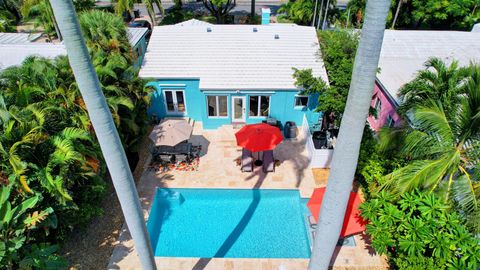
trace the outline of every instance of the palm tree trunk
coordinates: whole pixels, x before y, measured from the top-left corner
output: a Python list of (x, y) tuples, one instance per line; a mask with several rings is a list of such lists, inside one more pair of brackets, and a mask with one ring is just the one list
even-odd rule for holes
[(54, 14), (63, 37), (69, 60), (80, 91), (84, 100), (98, 140), (120, 202), (126, 222), (135, 244), (136, 250), (141, 262), (143, 269), (156, 269), (154, 258), (144, 220), (137, 192), (124, 150), (107, 104), (101, 88), (82, 35), (72, 0), (50, 0)]
[(391, 29), (394, 29), (395, 27), (396, 21), (397, 21), (400, 9), (403, 2), (403, 0), (399, 0), (399, 3), (398, 3), (394, 18), (392, 24)]
[(311, 24), (312, 27), (315, 26), (315, 22), (317, 13), (318, 0), (315, 0), (315, 6), (313, 14), (312, 26)]
[(366, 19), (362, 31), (358, 49), (356, 54), (351, 83), (346, 106), (342, 120), (336, 147), (334, 152), (330, 174), (320, 213), (313, 250), (308, 270), (324, 270), (328, 268), (340, 234), (356, 168), (359, 154), (360, 145), (367, 117), (374, 88), (374, 85), (387, 17), (390, 4), (390, 0), (368, 0), (367, 4)]
[(328, 12), (330, 0), (327, 0), (327, 3), (325, 9), (325, 15), (323, 19), (322, 28), (323, 31), (325, 29), (325, 25), (327, 21)]
[(251, 0), (251, 22), (253, 25), (253, 21), (255, 16), (255, 0)]
[(324, 0), (322, 0), (320, 6), (319, 17), (317, 23), (317, 30), (318, 30), (320, 26), (320, 22), (322, 21), (322, 17), (323, 11)]

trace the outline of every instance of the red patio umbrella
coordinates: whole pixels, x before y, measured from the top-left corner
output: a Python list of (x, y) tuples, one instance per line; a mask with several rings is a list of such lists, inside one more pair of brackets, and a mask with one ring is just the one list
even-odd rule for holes
[[(359, 195), (355, 192), (351, 192), (350, 195), (345, 215), (342, 229), (340, 235), (341, 238), (352, 235), (357, 234), (365, 230), (366, 221), (364, 221), (360, 215), (359, 207), (362, 201)], [(326, 188), (324, 187), (322, 188), (316, 188), (313, 193), (312, 196), (307, 203), (307, 206), (317, 222), (322, 202)]]
[(272, 150), (284, 139), (281, 133), (279, 128), (262, 123), (256, 124), (247, 125), (241, 128), (235, 135), (237, 141), (237, 145), (243, 148), (245, 148), (253, 152)]

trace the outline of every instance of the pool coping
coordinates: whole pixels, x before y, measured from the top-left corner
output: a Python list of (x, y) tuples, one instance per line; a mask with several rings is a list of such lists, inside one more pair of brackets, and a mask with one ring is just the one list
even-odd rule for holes
[[(191, 269), (213, 270), (222, 269), (291, 269), (306, 269), (310, 259), (274, 258), (197, 258), (175, 257), (155, 257), (156, 264), (158, 269), (170, 269), (174, 270)], [(384, 257), (370, 254), (366, 256), (365, 251), (368, 248), (364, 246), (354, 248), (350, 247), (338, 247), (335, 252), (336, 259), (332, 269), (342, 269), (361, 270), (372, 269), (372, 270), (389, 269)], [(138, 180), (137, 187), (145, 220), (149, 220), (148, 219), (157, 188), (162, 184), (161, 180), (164, 175), (160, 175), (153, 174), (146, 169), (151, 159), (147, 149), (143, 149), (140, 153), (142, 155), (148, 155), (143, 164), (137, 164), (137, 170), (142, 170), (135, 176)], [(127, 227), (124, 222), (121, 230), (119, 238), (112, 253), (107, 269), (139, 269), (140, 261), (135, 251), (134, 244)], [(174, 188), (206, 188), (206, 187), (196, 185), (194, 179), (186, 185), (180, 186), (170, 183), (167, 178), (168, 185), (165, 187)], [(225, 180), (225, 186), (209, 186), (210, 189), (253, 189), (234, 186), (228, 186)], [(301, 200), (308, 197), (307, 193), (304, 188), (298, 188)], [(275, 187), (263, 185), (260, 189), (278, 189), (282, 190), (290, 188)], [(365, 243), (358, 234), (355, 239), (356, 243)], [(312, 186), (321, 187), (325, 183), (318, 183), (315, 181)], [(310, 168), (308, 173), (314, 174)], [(308, 186), (306, 190), (312, 189)]]

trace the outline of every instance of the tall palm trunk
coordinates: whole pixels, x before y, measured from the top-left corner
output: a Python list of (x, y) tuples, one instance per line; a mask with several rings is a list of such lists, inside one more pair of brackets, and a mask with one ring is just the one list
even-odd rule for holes
[(327, 19), (329, 7), (330, 0), (327, 0), (327, 1), (325, 9), (325, 15), (323, 19), (322, 28), (323, 31), (325, 28), (325, 24), (327, 23)]
[(320, 26), (320, 22), (322, 21), (323, 8), (324, 4), (324, 0), (322, 0), (320, 5), (319, 16), (317, 23), (317, 28), (316, 26), (317, 30), (318, 30)]
[(253, 24), (254, 19), (255, 15), (255, 0), (251, 0), (251, 23)]
[(124, 214), (125, 219), (135, 244), (143, 269), (156, 269), (155, 263), (144, 220), (137, 192), (124, 150), (107, 104), (101, 88), (82, 35), (72, 0), (51, 0), (51, 4), (59, 27), (64, 39), (65, 46), (67, 50), (69, 60), (78, 86), (86, 105), (90, 119), (95, 130), (103, 155), (105, 159)]
[(400, 9), (401, 9), (401, 5), (402, 5), (404, 0), (399, 0), (396, 11), (394, 16), (394, 20), (393, 18), (391, 29), (394, 29), (395, 27), (396, 22), (398, 18)]
[(311, 25), (312, 27), (315, 26), (315, 22), (317, 13), (318, 0), (315, 0), (315, 5), (313, 15), (312, 25)]
[(334, 152), (330, 174), (320, 213), (313, 250), (308, 270), (323, 270), (328, 268), (341, 231), (345, 213), (351, 190), (358, 159), (361, 140), (367, 117), (373, 92), (374, 85), (383, 38), (387, 16), (391, 0), (368, 0), (367, 4), (366, 19), (362, 31), (358, 49), (356, 54), (351, 83), (346, 106), (341, 123), (337, 144)]

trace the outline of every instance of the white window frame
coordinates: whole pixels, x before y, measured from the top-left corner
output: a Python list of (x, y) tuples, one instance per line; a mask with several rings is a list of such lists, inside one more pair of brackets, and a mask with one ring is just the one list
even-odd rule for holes
[[(309, 95), (295, 95), (294, 98), (294, 108), (299, 109), (307, 108), (310, 100), (309, 99)], [(303, 106), (298, 106), (296, 105), (296, 101), (297, 97), (306, 97), (307, 99), (307, 105)]]
[[(163, 98), (166, 114), (167, 115), (187, 115), (187, 106), (186, 101), (185, 90), (183, 89), (178, 89), (164, 88), (166, 89), (162, 89)], [(178, 106), (176, 94), (175, 92), (182, 92), (183, 97), (184, 101), (185, 110), (182, 112), (178, 111)], [(172, 99), (174, 107), (174, 111), (169, 111), (168, 109), (166, 96), (166, 92), (172, 92)]]
[[(228, 108), (229, 106), (228, 101), (229, 103), (228, 95), (216, 95), (210, 94), (205, 96), (206, 102), (206, 114), (208, 118), (219, 119), (224, 119), (229, 118), (229, 112)], [(222, 96), (226, 97), (227, 101), (227, 116), (209, 116), (208, 99), (209, 96), (211, 96), (215, 97), (216, 111), (217, 115), (219, 115), (219, 99), (218, 97)]]
[[(248, 118), (259, 118), (263, 119), (267, 118), (270, 114), (271, 100), (271, 95), (264, 95), (258, 94), (260, 95), (251, 94), (249, 95), (248, 96)], [(250, 97), (259, 97), (257, 103), (257, 114), (260, 114), (257, 116), (250, 116)], [(261, 116), (261, 97), (267, 97), (268, 99), (268, 116)]]
[(395, 123), (395, 121), (391, 115), (389, 114), (387, 118), (387, 124), (389, 128), (394, 127)]
[(375, 107), (374, 107), (377, 112), (377, 113), (381, 111), (382, 103), (379, 97), (378, 96), (375, 102)]
[(378, 119), (380, 118), (380, 115), (381, 111), (382, 103), (379, 97), (377, 97), (375, 101), (374, 108), (376, 113), (376, 117), (373, 118)]

